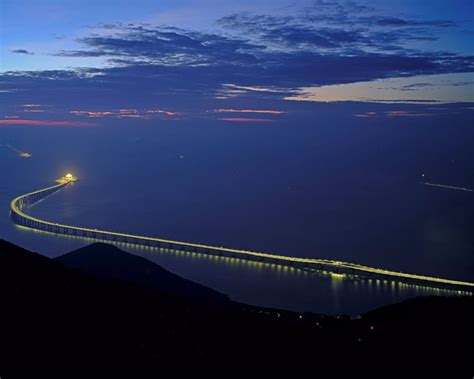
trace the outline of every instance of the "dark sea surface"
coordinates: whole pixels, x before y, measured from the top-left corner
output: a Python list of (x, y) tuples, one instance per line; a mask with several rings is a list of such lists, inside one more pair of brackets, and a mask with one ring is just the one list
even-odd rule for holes
[[(381, 125), (380, 121), (352, 120), (333, 122), (337, 115), (331, 114), (320, 121), (278, 124), (240, 125), (211, 122), (176, 121), (152, 126), (70, 128), (0, 127), (0, 143), (7, 143), (34, 155), (25, 160), (6, 148), (0, 148), (0, 237), (52, 258), (91, 242), (82, 239), (59, 237), (14, 226), (9, 217), (9, 201), (18, 195), (54, 184), (54, 180), (70, 171), (81, 180), (38, 203), (27, 211), (39, 218), (73, 225), (293, 256), (335, 259), (395, 270), (469, 281), (474, 281), (474, 192), (431, 187), (422, 184), (421, 180), (474, 189), (474, 131), (471, 125), (452, 119), (388, 121)], [(274, 307), (323, 313), (357, 313), (417, 295), (442, 294), (448, 292), (375, 280), (350, 279), (255, 263), (190, 254), (170, 253), (157, 250), (123, 248), (154, 261), (175, 273), (223, 292), (242, 302)]]

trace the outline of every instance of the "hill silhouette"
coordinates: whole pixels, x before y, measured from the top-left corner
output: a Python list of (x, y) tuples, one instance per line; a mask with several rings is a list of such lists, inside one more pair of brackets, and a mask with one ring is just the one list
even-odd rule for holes
[(127, 253), (112, 245), (101, 243), (94, 243), (56, 258), (54, 258), (68, 268), (78, 269), (86, 273), (105, 278), (123, 279), (133, 283), (156, 289), (168, 294), (190, 298), (196, 301), (229, 301), (228, 297), (207, 287), (182, 278), (164, 269), (158, 265), (142, 257)]
[[(472, 297), (435, 297), (416, 299), (378, 309), (356, 318), (334, 317), (251, 306), (231, 301), (209, 302), (160, 290), (154, 280), (150, 286), (118, 278), (102, 277), (66, 267), (60, 262), (28, 251), (0, 239), (0, 375), (9, 378), (26, 377), (24, 370), (34, 368), (35, 375), (70, 377), (73, 370), (107, 366), (109, 373), (129, 367), (137, 369), (152, 368), (158, 372), (172, 364), (174, 368), (198, 365), (254, 368), (258, 366), (270, 371), (289, 365), (295, 370), (300, 369), (341, 374), (345, 372), (385, 373), (403, 369), (408, 377), (416, 372), (426, 375), (445, 373), (451, 377), (472, 376)], [(102, 245), (95, 245), (93, 249), (110, 249)], [(89, 254), (81, 254), (83, 260)], [(133, 377), (141, 377), (136, 371)]]

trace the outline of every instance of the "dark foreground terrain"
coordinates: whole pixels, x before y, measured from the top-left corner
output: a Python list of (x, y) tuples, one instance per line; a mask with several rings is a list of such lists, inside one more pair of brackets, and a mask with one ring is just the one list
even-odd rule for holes
[(192, 368), (201, 365), (224, 366), (228, 369), (259, 366), (271, 371), (289, 365), (296, 371), (308, 367), (307, 375), (331, 371), (336, 378), (344, 372), (360, 371), (381, 377), (402, 369), (409, 378), (415, 371), (428, 375), (445, 373), (445, 378), (472, 377), (472, 297), (434, 297), (418, 298), (381, 308), (358, 317), (333, 317), (254, 307), (230, 301), (226, 296), (177, 276), (142, 258), (131, 255), (109, 245), (95, 244), (52, 260), (26, 250), (0, 239), (0, 378), (24, 377), (26, 370), (36, 373), (25, 377), (37, 377), (43, 372), (55, 373), (65, 378), (72, 376), (64, 373), (99, 365), (116, 371), (126, 367), (152, 368), (158, 371), (165, 367)]

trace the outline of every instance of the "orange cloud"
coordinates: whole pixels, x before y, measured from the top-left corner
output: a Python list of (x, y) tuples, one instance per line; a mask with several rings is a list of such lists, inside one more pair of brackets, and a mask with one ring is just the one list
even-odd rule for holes
[(38, 120), (16, 119), (9, 119), (7, 120), (0, 120), (0, 125), (24, 125), (47, 126), (93, 126), (98, 125), (95, 123), (86, 122), (64, 121), (54, 121)]

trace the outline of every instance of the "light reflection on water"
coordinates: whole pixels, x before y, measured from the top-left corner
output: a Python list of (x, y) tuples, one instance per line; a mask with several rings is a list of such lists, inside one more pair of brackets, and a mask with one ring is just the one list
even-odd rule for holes
[[(5, 141), (33, 154), (31, 159), (22, 159), (4, 149), (0, 154), (0, 237), (47, 256), (56, 256), (83, 246), (91, 241), (17, 229), (8, 217), (9, 201), (16, 196), (53, 184), (54, 180), (69, 171), (79, 176), (79, 182), (27, 211), (39, 218), (60, 223), (230, 247), (302, 257), (335, 259), (401, 271), (469, 281), (474, 280), (472, 253), (474, 246), (474, 201), (472, 194), (427, 187), (419, 184), (420, 169), (429, 174), (431, 180), (473, 188), (474, 162), (470, 146), (474, 130), (453, 122), (449, 128), (437, 119), (430, 119), (428, 126), (419, 120), (407, 127), (354, 128), (350, 125), (341, 125), (329, 116), (324, 122), (303, 121), (291, 127), (264, 125), (254, 128), (190, 123), (131, 128), (50, 129), (46, 128), (3, 128), (0, 132)], [(334, 276), (248, 262), (133, 248), (125, 245), (124, 249), (143, 256), (182, 276), (216, 289), (240, 301), (270, 306), (327, 313), (350, 313), (363, 311), (410, 297), (445, 292), (419, 287)]]
[[(134, 245), (126, 243), (110, 241), (110, 243), (124, 250), (145, 258), (181, 276), (210, 287), (228, 295), (234, 300), (249, 304), (300, 311), (309, 311), (328, 314), (355, 314), (362, 313), (380, 306), (417, 296), (446, 296), (469, 295), (469, 292), (433, 288), (413, 284), (337, 274), (329, 272), (298, 268), (270, 263), (258, 262), (235, 258), (162, 248)], [(72, 249), (95, 242), (104, 242), (95, 239), (68, 235), (57, 235), (16, 225), (15, 228), (22, 233), (31, 233), (44, 240), (56, 239), (70, 242)]]

